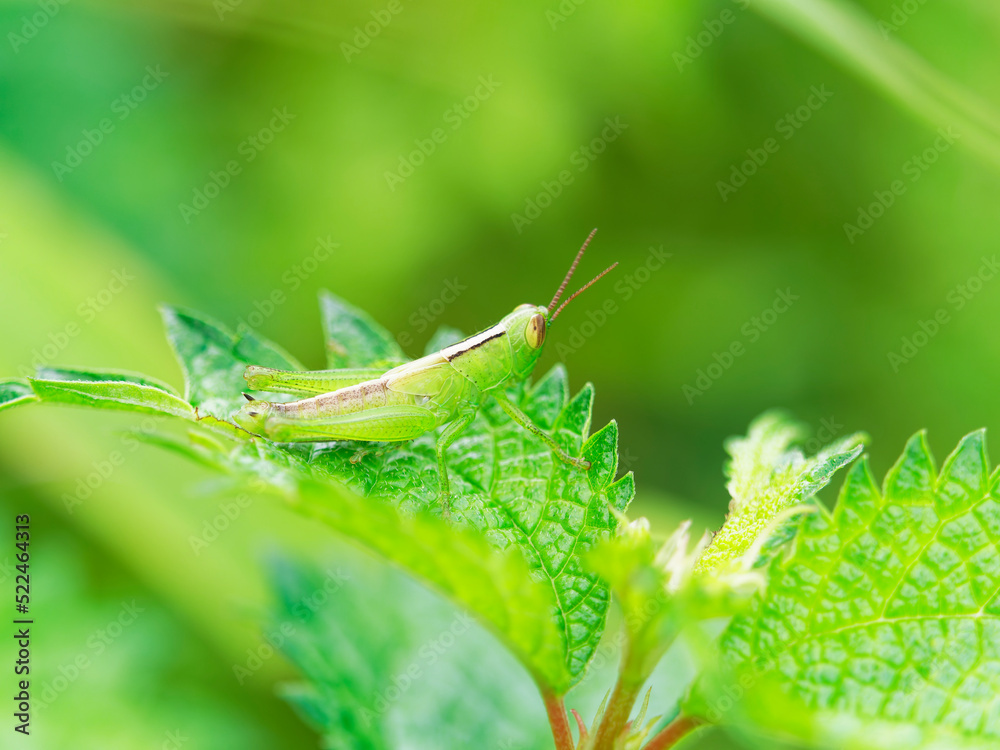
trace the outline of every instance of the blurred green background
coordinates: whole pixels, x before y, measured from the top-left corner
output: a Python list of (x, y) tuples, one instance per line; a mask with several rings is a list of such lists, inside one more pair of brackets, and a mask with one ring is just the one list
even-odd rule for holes
[[(346, 2), (44, 0), (0, 3), (0, 366), (3, 375), (22, 375), (39, 363), (138, 370), (181, 384), (155, 309), (160, 301), (190, 305), (230, 325), (255, 325), (311, 367), (323, 362), (315, 292), (324, 286), (374, 314), (416, 356), (438, 324), (475, 332), (524, 301), (546, 304), (589, 229), (601, 228), (576, 282), (619, 260), (619, 269), (569, 308), (552, 330), (542, 368), (565, 360), (574, 388), (589, 380), (597, 386), (596, 423), (619, 420), (624, 464), (637, 474), (637, 511), (650, 515), (662, 533), (683, 516), (715, 528), (725, 512), (722, 441), (769, 407), (787, 407), (822, 438), (866, 429), (876, 470), (886, 470), (910, 433), (925, 426), (940, 459), (967, 430), (998, 427), (998, 219), (1000, 8), (992, 2), (759, 0), (680, 3), (508, 2), (487, 7), (455, 2)], [(281, 509), (257, 503), (203, 554), (193, 555), (188, 539), (220, 511), (210, 475), (171, 456), (124, 444), (120, 430), (143, 426), (134, 418), (38, 407), (7, 412), (0, 421), (0, 510), (6, 539), (16, 512), (34, 518), (38, 681), (66, 680), (55, 701), (35, 716), (38, 748), (312, 748), (318, 740), (274, 694), (275, 684), (294, 675), (280, 656), (267, 661), (246, 685), (237, 684), (231, 667), (257, 646), (268, 596), (261, 555), (273, 547), (318, 560), (343, 557), (339, 542)], [(134, 599), (145, 610), (103, 651), (91, 643)], [(91, 663), (73, 680), (60, 671), (83, 654)], [(80, 482), (99, 477), (88, 495)]]

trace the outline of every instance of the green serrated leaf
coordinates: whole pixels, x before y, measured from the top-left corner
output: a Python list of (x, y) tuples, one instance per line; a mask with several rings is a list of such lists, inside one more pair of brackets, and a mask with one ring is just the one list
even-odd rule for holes
[(583, 457), (591, 463), (591, 467), (588, 473), (592, 484), (596, 488), (604, 488), (609, 486), (617, 475), (618, 461), (618, 425), (613, 419), (609, 424), (590, 437), (584, 446), (582, 452)]
[(569, 399), (568, 373), (561, 363), (554, 366), (533, 388), (527, 403), (522, 405), (529, 417), (540, 427), (551, 430), (555, 424), (556, 420), (563, 411)]
[(0, 381), (0, 411), (21, 404), (30, 403), (38, 400), (38, 399), (27, 380), (19, 379), (4, 379)]
[(90, 368), (71, 368), (41, 367), (36, 370), (35, 379), (43, 380), (82, 381), (105, 382), (129, 382), (148, 386), (162, 390), (179, 397), (180, 395), (173, 387), (157, 379), (138, 373), (127, 371)]
[(752, 422), (747, 437), (731, 438), (726, 445), (730, 460), (727, 466), (728, 487), (732, 500), (725, 524), (712, 540), (699, 565), (699, 572), (715, 571), (736, 562), (765, 540), (765, 534), (774, 530), (783, 513), (797, 505), (804, 503), (829, 482), (835, 472), (855, 459), (862, 451), (863, 436), (859, 434), (850, 435), (824, 448), (815, 456), (808, 458), (791, 446), (806, 437), (802, 427), (778, 412), (769, 412)]
[[(34, 380), (35, 391), (46, 400), (158, 412), (198, 419), (201, 425), (235, 441), (236, 445), (197, 441), (190, 451), (159, 435), (147, 439), (239, 478), (257, 480), (300, 503), (312, 496), (311, 512), (454, 598), (457, 603), (477, 613), (512, 648), (546, 693), (563, 694), (582, 677), (603, 633), (610, 597), (607, 584), (581, 563), (584, 553), (608, 539), (618, 524), (612, 510), (624, 511), (635, 492), (631, 474), (615, 482), (618, 428), (613, 422), (591, 437), (589, 433), (594, 392), (590, 383), (569, 400), (566, 369), (559, 365), (533, 386), (520, 382), (506, 393), (571, 455), (585, 454), (594, 464), (588, 473), (557, 460), (545, 443), (513, 422), (491, 398), (448, 452), (453, 526), (429, 527), (424, 515), (441, 512), (434, 433), (403, 444), (351, 442), (278, 444), (251, 438), (226, 420), (241, 405), (245, 366), (252, 364), (292, 370), (299, 366), (285, 353), (247, 330), (236, 334), (197, 313), (166, 306), (163, 313), (169, 338), (184, 371), (188, 403), (154, 385), (145, 377), (115, 372), (115, 380), (91, 380), (101, 373), (63, 370), (57, 374), (82, 380)], [(329, 294), (323, 295), (324, 327), (334, 343), (331, 364), (363, 367), (400, 359), (403, 354), (389, 335), (366, 316)], [(370, 499), (346, 512), (340, 484)], [(446, 531), (465, 541), (457, 550), (444, 536)], [(341, 499), (325, 508), (317, 497)]]
[(562, 412), (556, 422), (554, 430), (557, 440), (561, 433), (565, 432), (568, 439), (567, 446), (574, 446), (576, 436), (584, 436), (589, 432), (594, 396), (594, 389), (591, 383), (587, 383)]
[(175, 395), (157, 387), (122, 379), (110, 381), (86, 380), (82, 381), (29, 379), (32, 389), (39, 400), (43, 402), (167, 415), (190, 419), (195, 418), (195, 412), (187, 402)]
[[(608, 585), (582, 564), (582, 555), (609, 536), (617, 523), (609, 508), (625, 508), (635, 492), (631, 474), (613, 485), (607, 467), (595, 477), (557, 461), (543, 443), (511, 421), (496, 403), (489, 403), (451, 450), (453, 522), (484, 534), (496, 548), (519, 553), (527, 562), (533, 578), (542, 580), (555, 596), (550, 613), (558, 627), (562, 669), (561, 677), (549, 666), (539, 670), (532, 655), (520, 654), (535, 675), (544, 677), (547, 688), (561, 693), (581, 677), (602, 633), (609, 602)], [(320, 480), (339, 479), (361, 495), (390, 498), (398, 510), (408, 514), (439, 510), (434, 435), (427, 435), (401, 446), (343, 442), (326, 444), (256, 445), (256, 455), (243, 458), (243, 470), (267, 472), (266, 480), (283, 487), (296, 487), (304, 474)], [(553, 432), (568, 450), (579, 455), (586, 435), (573, 431), (590, 420), (579, 408), (592, 404), (592, 390), (587, 389), (551, 418), (561, 426)], [(557, 373), (546, 377), (536, 389), (518, 388), (509, 394), (526, 411), (551, 409), (553, 392), (559, 392), (563, 378)], [(609, 440), (617, 431), (611, 427), (593, 443), (605, 451), (614, 449)], [(536, 393), (544, 400), (539, 405), (532, 402)], [(563, 416), (569, 409), (576, 409), (568, 419)], [(412, 571), (425, 579), (426, 572)], [(237, 462), (240, 451), (230, 455)]]
[(624, 512), (635, 495), (635, 482), (633, 472), (629, 472), (607, 488), (608, 501), (614, 509), (620, 512)]
[[(565, 370), (560, 364), (532, 387), (520, 383), (507, 395), (572, 454), (580, 456), (585, 444), (596, 462), (590, 473), (562, 464), (544, 443), (512, 422), (495, 401), (489, 399), (472, 424), (448, 450), (453, 523), (484, 535), (496, 550), (518, 554), (527, 564), (531, 578), (541, 581), (552, 597), (548, 614), (556, 624), (562, 670), (523, 650), (518, 654), (547, 691), (563, 692), (583, 675), (603, 631), (610, 598), (607, 584), (582, 564), (582, 554), (610, 536), (617, 523), (611, 509), (624, 510), (635, 493), (631, 475), (613, 483), (617, 464), (617, 427), (611, 424), (588, 441), (594, 391), (588, 384), (570, 401)], [(256, 439), (222, 457), (230, 472), (261, 479), (291, 495), (300, 493), (304, 480), (321, 484), (342, 483), (361, 496), (390, 499), (393, 513), (409, 515), (440, 511), (435, 434), (427, 434), (407, 444), (353, 442), (274, 444)], [(388, 334), (371, 321), (327, 294), (325, 305), (328, 331), (340, 331), (345, 340), (360, 340), (359, 348), (337, 363), (358, 367), (373, 366), (372, 359), (398, 355)], [(426, 570), (413, 568), (413, 573), (438, 585)], [(345, 529), (343, 533), (357, 537), (362, 530)], [(433, 556), (436, 565), (453, 565)]]
[(925, 498), (932, 490), (935, 483), (935, 472), (934, 462), (926, 441), (926, 435), (922, 430), (909, 440), (903, 454), (886, 477), (883, 488), (883, 494), (891, 499), (903, 502)]
[(355, 307), (328, 291), (322, 290), (319, 298), (329, 367), (334, 369), (398, 363), (408, 360), (394, 338), (365, 312)]
[(199, 416), (208, 415), (225, 420), (243, 404), (241, 392), (248, 390), (243, 374), (247, 365), (253, 364), (280, 369), (295, 370), (304, 368), (285, 352), (248, 329), (233, 333), (218, 323), (197, 313), (172, 306), (163, 306), (161, 310), (168, 338), (184, 373), (186, 399), (197, 409)]
[(869, 525), (881, 506), (881, 498), (878, 486), (872, 474), (867, 460), (863, 460), (852, 465), (849, 470), (834, 510), (834, 517), (838, 527), (855, 534)]
[[(499, 550), (518, 549), (529, 564), (533, 576), (546, 582), (555, 595), (554, 614), (563, 642), (566, 679), (549, 687), (561, 691), (580, 678), (594, 653), (604, 627), (610, 597), (606, 583), (582, 564), (582, 555), (594, 545), (609, 538), (617, 523), (609, 508), (625, 509), (635, 493), (631, 475), (613, 485), (613, 466), (617, 466), (617, 427), (607, 427), (591, 445), (602, 454), (598, 467), (589, 474), (555, 460), (546, 445), (514, 423), (491, 398), (473, 422), (449, 450), (453, 521), (484, 534)], [(304, 471), (317, 480), (342, 482), (360, 495), (390, 499), (400, 512), (410, 514), (440, 508), (434, 434), (428, 434), (407, 444), (393, 445), (351, 442), (257, 446), (258, 455), (244, 459), (244, 468), (268, 473), (267, 481), (293, 488)], [(508, 396), (573, 455), (580, 455), (588, 436), (594, 392), (589, 383), (570, 401), (565, 368), (558, 364), (533, 387), (522, 384), (511, 389)], [(348, 322), (331, 324), (337, 329), (352, 331), (359, 325), (353, 311), (347, 309)], [(356, 353), (348, 364), (358, 367), (370, 366), (374, 363)], [(368, 357), (386, 357), (386, 349), (367, 347)], [(377, 327), (376, 336), (384, 341), (387, 335)], [(326, 315), (343, 308), (330, 305)]]
[[(1000, 673), (1000, 498), (990, 480), (983, 431), (965, 437), (938, 473), (922, 432), (913, 437), (879, 492), (865, 460), (852, 467), (833, 515), (814, 514), (802, 519), (789, 556), (770, 563), (770, 584), (747, 613), (735, 617), (719, 641), (725, 661), (738, 675), (747, 669), (780, 685), (782, 691), (800, 704), (801, 733), (811, 737), (837, 730), (868, 747), (917, 748), (941, 741), (944, 748), (1000, 741), (1000, 712), (996, 711)], [(787, 731), (786, 712), (767, 711), (759, 702), (753, 705), (753, 721), (769, 729)], [(953, 745), (939, 739), (942, 731), (958, 738)], [(887, 744), (873, 739), (883, 735), (893, 738)]]

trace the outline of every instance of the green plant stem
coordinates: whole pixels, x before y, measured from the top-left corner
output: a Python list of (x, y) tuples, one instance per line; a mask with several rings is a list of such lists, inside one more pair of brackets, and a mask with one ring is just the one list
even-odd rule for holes
[(551, 694), (542, 694), (554, 738), (556, 750), (574, 750), (574, 743), (570, 727), (568, 715), (562, 698)]
[(643, 683), (629, 680), (623, 675), (619, 675), (612, 694), (595, 736), (593, 746), (594, 750), (613, 750), (617, 739), (623, 732)]
[(699, 727), (705, 725), (705, 721), (698, 718), (686, 716), (679, 716), (653, 738), (650, 742), (646, 744), (643, 750), (667, 750), (676, 746), (678, 742)]

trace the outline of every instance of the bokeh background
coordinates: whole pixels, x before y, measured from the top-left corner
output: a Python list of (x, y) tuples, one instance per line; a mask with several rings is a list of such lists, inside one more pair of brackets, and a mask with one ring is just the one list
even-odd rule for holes
[[(621, 426), (623, 461), (637, 475), (637, 506), (663, 533), (684, 516), (714, 528), (724, 514), (723, 441), (767, 408), (786, 407), (821, 438), (866, 430), (876, 471), (887, 470), (908, 434), (925, 427), (940, 459), (967, 430), (999, 427), (998, 375), (1000, 122), (1000, 7), (989, 0), (778, 0), (608, 3), (589, 0), (502, 3), (221, 0), (3, 2), (0, 10), (0, 373), (18, 376), (39, 363), (139, 370), (181, 385), (155, 309), (160, 301), (189, 305), (231, 325), (252, 324), (312, 367), (323, 361), (315, 291), (326, 287), (372, 313), (416, 356), (440, 323), (473, 333), (522, 302), (547, 303), (581, 241), (594, 225), (600, 229), (577, 281), (618, 260), (620, 269), (571, 306), (553, 329), (542, 368), (564, 360), (574, 386), (595, 382), (597, 424), (615, 417)], [(319, 529), (261, 501), (245, 511), (211, 548), (195, 556), (188, 539), (220, 511), (209, 474), (174, 457), (123, 442), (121, 430), (143, 426), (136, 418), (40, 407), (14, 410), (0, 418), (0, 525), (7, 539), (15, 512), (33, 515), (38, 682), (53, 685), (55, 699), (35, 716), (36, 735), (18, 745), (50, 748), (309, 748), (318, 739), (274, 693), (294, 672), (276, 655), (240, 685), (232, 670), (258, 645), (269, 596), (262, 560), (275, 549), (360, 570), (367, 564)], [(3, 544), (0, 576), (12, 589), (12, 545)], [(780, 291), (795, 298), (785, 311), (769, 314)]]

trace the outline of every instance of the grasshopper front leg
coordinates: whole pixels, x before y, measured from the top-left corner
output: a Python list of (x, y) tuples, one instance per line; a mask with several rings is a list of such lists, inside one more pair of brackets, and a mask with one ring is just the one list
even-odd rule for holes
[(559, 445), (552, 436), (534, 423), (531, 418), (516, 406), (499, 387), (490, 393), (509, 417), (516, 423), (545, 442), (556, 456), (565, 463), (584, 470), (588, 470), (592, 467), (590, 462), (582, 458), (572, 456)]
[(436, 448), (439, 475), (440, 499), (444, 519), (450, 518), (450, 483), (446, 461), (446, 452), (448, 448), (471, 423), (475, 418), (477, 411), (477, 406), (465, 410), (446, 426), (438, 438)]
[(442, 361), (429, 368), (400, 368), (394, 376), (389, 376), (390, 387), (398, 391), (427, 396), (426, 407), (435, 410), (445, 427), (437, 437), (436, 450), (439, 478), (439, 498), (445, 519), (450, 518), (450, 483), (446, 460), (447, 449), (472, 422), (481, 404), (481, 394), (472, 382), (454, 369), (448, 361)]

